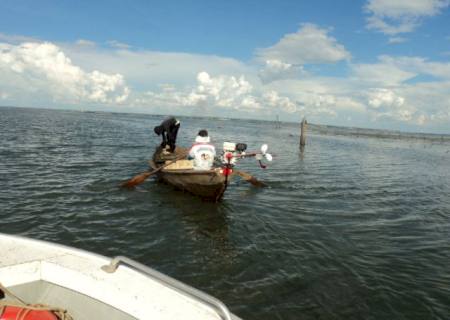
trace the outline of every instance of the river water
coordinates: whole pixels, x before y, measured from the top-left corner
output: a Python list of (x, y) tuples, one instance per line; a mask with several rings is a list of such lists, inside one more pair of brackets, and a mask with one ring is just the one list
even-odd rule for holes
[(144, 170), (158, 140), (152, 130), (164, 117), (147, 115), (9, 108), (0, 108), (0, 232), (15, 234), (61, 243), (109, 256), (126, 255), (215, 296), (225, 302), (234, 313), (246, 319), (450, 319), (450, 137), (392, 134), (387, 135), (377, 131), (310, 126), (305, 151), (299, 152), (299, 124), (284, 124), (277, 129), (275, 123), (244, 120), (181, 118), (178, 145), (189, 146), (199, 128), (207, 128), (218, 150), (223, 141), (246, 142), (252, 151), (267, 142), (275, 160), (263, 171), (253, 159), (242, 161), (238, 166), (268, 183), (268, 188), (258, 189), (236, 178), (229, 187), (221, 203), (208, 203), (150, 179), (133, 191), (118, 189), (119, 183)]

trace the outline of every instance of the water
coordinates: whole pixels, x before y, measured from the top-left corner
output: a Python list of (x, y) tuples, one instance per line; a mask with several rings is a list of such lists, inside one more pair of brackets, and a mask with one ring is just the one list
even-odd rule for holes
[(269, 184), (270, 188), (256, 189), (242, 180), (235, 179), (220, 204), (208, 203), (150, 180), (133, 191), (118, 189), (118, 183), (146, 169), (146, 163), (158, 141), (151, 129), (163, 119), (159, 116), (8, 108), (0, 108), (0, 231), (53, 241), (111, 256), (123, 254), (203, 290), (223, 300), (235, 314), (247, 319), (449, 319), (450, 310), (450, 139), (446, 137), (407, 136), (377, 133), (340, 129), (338, 133), (326, 127), (310, 126), (306, 149), (303, 154), (298, 151), (298, 125), (288, 125), (276, 130), (274, 123), (240, 120), (182, 118), (179, 145), (189, 145), (199, 128), (207, 128), (218, 148), (224, 140), (244, 142), (253, 150), (267, 142), (276, 160), (264, 171), (253, 160), (242, 161), (240, 167)]

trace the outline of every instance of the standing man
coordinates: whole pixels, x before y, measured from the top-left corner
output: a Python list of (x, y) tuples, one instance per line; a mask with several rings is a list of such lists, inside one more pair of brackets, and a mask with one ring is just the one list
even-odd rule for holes
[(160, 125), (155, 127), (154, 131), (158, 136), (162, 134), (162, 141), (161, 146), (164, 150), (168, 144), (169, 147), (169, 152), (173, 153), (175, 150), (176, 144), (175, 146), (178, 130), (180, 126), (180, 121), (173, 117), (169, 117), (163, 121)]

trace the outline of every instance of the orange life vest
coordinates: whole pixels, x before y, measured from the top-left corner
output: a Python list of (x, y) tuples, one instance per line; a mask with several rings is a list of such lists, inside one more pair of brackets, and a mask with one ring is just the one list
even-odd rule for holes
[[(5, 306), (3, 311), (0, 315), (0, 320), (19, 320), (17, 319), (24, 320), (58, 320), (58, 317), (50, 311), (44, 311), (30, 310), (25, 307)], [(1, 306), (0, 311), (1, 313)]]

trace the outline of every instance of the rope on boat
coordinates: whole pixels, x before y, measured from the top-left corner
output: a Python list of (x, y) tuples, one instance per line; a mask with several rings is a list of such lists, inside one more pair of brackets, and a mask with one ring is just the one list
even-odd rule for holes
[(68, 314), (67, 310), (57, 307), (41, 304), (29, 304), (13, 293), (8, 289), (0, 282), (0, 290), (17, 301), (17, 303), (12, 303), (0, 301), (0, 316), (6, 307), (17, 307), (22, 308), (21, 312), (17, 315), (16, 320), (23, 320), (29, 312), (34, 311), (49, 311), (56, 315), (60, 320), (73, 320), (73, 317)]

